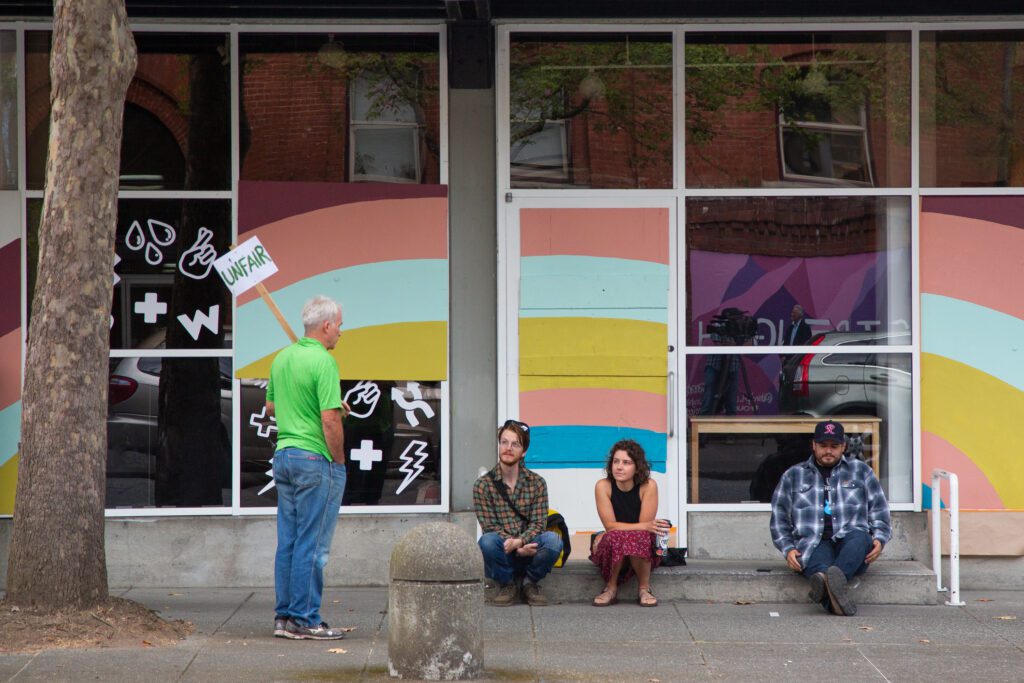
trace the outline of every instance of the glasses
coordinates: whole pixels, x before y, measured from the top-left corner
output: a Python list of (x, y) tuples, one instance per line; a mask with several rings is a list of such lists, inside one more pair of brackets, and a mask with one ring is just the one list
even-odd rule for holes
[(522, 444), (518, 441), (501, 440), (499, 443), (500, 447), (507, 448), (515, 450), (522, 449)]
[(525, 432), (528, 432), (530, 428), (526, 423), (511, 419), (509, 419), (503, 424), (502, 429), (506, 429), (513, 426), (516, 426)]

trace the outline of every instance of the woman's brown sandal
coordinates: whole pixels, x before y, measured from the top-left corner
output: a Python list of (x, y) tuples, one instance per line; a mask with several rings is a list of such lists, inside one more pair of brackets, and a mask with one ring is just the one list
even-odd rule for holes
[(616, 591), (608, 588), (605, 588), (598, 596), (594, 598), (592, 604), (599, 607), (612, 605), (617, 603), (617, 598)]
[(639, 589), (638, 600), (639, 605), (645, 607), (653, 607), (658, 605), (658, 601), (649, 588)]

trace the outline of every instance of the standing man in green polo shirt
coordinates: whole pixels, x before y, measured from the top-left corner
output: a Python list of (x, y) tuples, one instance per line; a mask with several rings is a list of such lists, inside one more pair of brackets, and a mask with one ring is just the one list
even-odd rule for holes
[(341, 630), (332, 629), (322, 620), (320, 612), (323, 584), (323, 570), (328, 558), (346, 482), (346, 474), (342, 420), (348, 409), (341, 399), (338, 364), (329, 352), (339, 339), (342, 314), (340, 305), (325, 296), (318, 296), (305, 303), (302, 313), (305, 336), (276, 355), (271, 368), (266, 403), (268, 414), (276, 416), (278, 431), (277, 449), (273, 459), (273, 471), (278, 500), (277, 515), (278, 545), (275, 560), (275, 582), (276, 598), (274, 636), (296, 639), (335, 640), (345, 637)]

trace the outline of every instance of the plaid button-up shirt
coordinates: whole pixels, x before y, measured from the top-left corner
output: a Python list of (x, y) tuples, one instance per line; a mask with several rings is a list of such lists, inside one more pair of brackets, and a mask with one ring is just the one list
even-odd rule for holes
[[(524, 543), (528, 543), (545, 530), (548, 511), (548, 493), (545, 480), (521, 464), (514, 491), (510, 491), (501, 479), (500, 464), (476, 480), (473, 491), (474, 508), (483, 533), (496, 532), (504, 539), (513, 538), (522, 538)], [(505, 486), (511, 500), (517, 509), (530, 519), (528, 524), (514, 512), (499, 491), (496, 486)]]
[[(773, 543), (784, 555), (794, 548), (799, 551), (801, 564), (806, 562), (820, 542), (824, 524), (824, 508), (826, 484), (817, 467), (813, 455), (806, 461), (793, 466), (784, 473), (773, 495), (770, 525)], [(884, 545), (891, 539), (891, 525), (889, 508), (880, 483), (871, 468), (865, 462), (845, 457), (833, 468), (828, 484), (832, 492), (831, 501), (833, 524), (833, 538), (840, 539), (853, 530), (866, 532)]]

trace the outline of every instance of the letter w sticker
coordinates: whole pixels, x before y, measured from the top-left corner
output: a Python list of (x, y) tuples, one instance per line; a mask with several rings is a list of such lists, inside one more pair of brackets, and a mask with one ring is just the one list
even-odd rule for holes
[(198, 340), (199, 335), (203, 327), (208, 328), (213, 334), (217, 334), (219, 327), (219, 304), (211, 306), (208, 310), (208, 313), (204, 313), (200, 310), (196, 310), (193, 319), (184, 314), (177, 316), (178, 320), (185, 329), (194, 340)]

